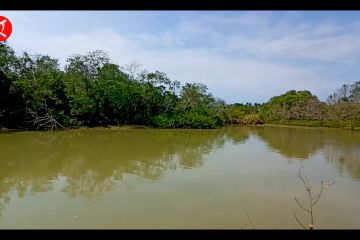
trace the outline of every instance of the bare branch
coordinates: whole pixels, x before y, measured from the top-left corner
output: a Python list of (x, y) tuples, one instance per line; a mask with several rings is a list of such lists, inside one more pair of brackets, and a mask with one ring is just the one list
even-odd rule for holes
[(303, 182), (304, 186), (305, 187), (308, 192), (309, 190), (309, 188), (307, 183), (303, 177), (302, 174), (301, 169), (303, 169), (303, 167), (301, 167), (299, 168), (299, 172), (298, 176), (301, 180)]
[[(295, 197), (295, 200), (298, 206), (303, 210), (309, 213), (310, 217), (310, 224), (308, 225), (308, 229), (314, 229), (314, 222), (313, 207), (317, 204), (320, 199), (323, 192), (324, 184), (323, 180), (322, 182), (321, 180), (321, 186), (320, 191), (317, 195), (313, 196), (312, 195), (312, 189), (310, 185), (309, 184), (308, 175), (307, 177), (306, 173), (304, 177), (302, 170), (305, 168), (302, 166), (299, 168), (299, 172), (298, 176), (301, 180), (308, 194), (309, 204), (309, 209), (307, 209), (301, 204), (299, 200)], [(306, 228), (304, 224), (301, 223), (294, 212), (294, 216), (296, 220), (302, 227)]]
[(248, 214), (246, 214), (253, 229), (255, 229), (255, 227), (251, 219)]
[(305, 229), (307, 229), (304, 224), (300, 223), (302, 222), (297, 218), (295, 211), (293, 211), (294, 216), (299, 225), (301, 226)]
[(295, 200), (300, 208), (301, 208), (305, 211), (310, 213), (311, 211), (303, 207), (297, 198), (295, 196)]
[[(44, 101), (43, 105), (42, 105), (39, 110), (36, 106), (34, 110), (30, 111), (29, 112), (29, 113), (31, 120), (27, 121), (27, 122), (32, 124), (36, 129), (41, 129), (43, 128), (51, 130), (51, 131), (58, 128), (62, 128), (65, 129), (65, 127), (56, 120), (53, 115), (48, 109), (47, 106), (46, 101)], [(42, 109), (45, 110), (45, 114), (44, 116), (40, 116), (38, 115), (38, 111)]]
[(321, 186), (320, 193), (319, 193), (317, 198), (313, 204), (312, 202), (312, 206), (314, 206), (319, 200), (322, 194), (323, 190), (323, 181), (321, 181)]

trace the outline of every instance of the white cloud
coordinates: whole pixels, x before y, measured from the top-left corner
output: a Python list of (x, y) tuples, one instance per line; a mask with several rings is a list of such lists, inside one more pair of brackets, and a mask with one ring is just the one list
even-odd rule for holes
[(243, 50), (247, 51), (247, 52), (260, 57), (274, 57), (288, 59), (306, 59), (322, 61), (337, 61), (341, 62), (339, 58), (344, 58), (348, 59), (360, 56), (360, 34), (349, 33), (345, 34), (327, 34), (333, 30), (329, 28), (327, 29), (321, 29), (321, 33), (313, 34), (310, 32), (300, 32), (287, 35), (277, 38), (265, 39), (260, 37), (255, 39), (233, 37), (228, 47), (228, 51)]
[(132, 37), (140, 44), (144, 46), (152, 46), (150, 47), (159, 46), (166, 47), (173, 46), (171, 47), (183, 46), (184, 44), (183, 39), (179, 38), (173, 34), (169, 32), (164, 32), (166, 33), (158, 34), (142, 34)]
[(121, 36), (111, 29), (107, 28), (107, 29), (96, 30), (84, 33), (83, 32), (66, 34), (67, 33), (60, 33), (56, 35), (17, 36), (16, 38), (13, 38), (8, 42), (15, 47), (19, 48), (24, 51), (28, 51), (32, 53), (36, 53), (47, 54), (53, 57), (59, 58), (62, 63), (64, 63), (67, 57), (73, 54), (83, 54), (87, 52), (100, 49), (106, 51), (111, 55), (112, 52), (117, 49), (123, 51), (126, 56), (136, 48), (133, 42)]
[(212, 43), (214, 47), (219, 48), (228, 52), (245, 52), (255, 56), (269, 58), (273, 57), (285, 59), (306, 59), (320, 61), (339, 61), (339, 58), (350, 60), (360, 56), (360, 22), (351, 22), (341, 25), (333, 21), (327, 20), (312, 22), (305, 19), (300, 23), (294, 23), (293, 18), (294, 14), (286, 14), (277, 18), (268, 14), (261, 14), (252, 12), (237, 16), (226, 16), (208, 15), (185, 19), (177, 31), (173, 33), (183, 37), (195, 39), (200, 36), (208, 42)]

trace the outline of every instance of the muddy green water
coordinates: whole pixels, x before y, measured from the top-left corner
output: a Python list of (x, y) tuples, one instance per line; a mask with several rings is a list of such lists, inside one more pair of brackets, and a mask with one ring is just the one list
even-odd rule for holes
[(360, 228), (360, 134), (340, 130), (290, 127), (252, 127), (230, 126), (221, 129), (211, 130), (169, 130), (147, 129), (115, 130), (100, 129), (53, 132), (21, 132), (0, 134), (0, 228), (217, 228), (250, 228), (249, 215), (256, 228), (300, 228), (293, 215), (294, 209), (304, 223), (309, 224), (309, 216), (296, 205), (295, 196), (306, 204), (307, 194), (300, 180), (297, 176), (299, 167), (304, 166), (315, 195), (322, 181), (337, 182), (324, 189), (321, 199), (314, 208), (315, 228)]

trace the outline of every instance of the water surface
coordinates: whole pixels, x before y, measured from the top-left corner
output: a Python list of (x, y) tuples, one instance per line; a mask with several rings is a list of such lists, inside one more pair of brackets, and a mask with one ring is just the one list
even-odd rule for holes
[(300, 228), (293, 216), (294, 209), (304, 223), (309, 224), (308, 215), (296, 205), (295, 196), (306, 204), (307, 194), (297, 174), (300, 167), (304, 167), (315, 194), (319, 189), (321, 180), (336, 182), (324, 190), (320, 200), (314, 209), (315, 228), (360, 228), (360, 134), (336, 129), (326, 129), (270, 126), (255, 127), (229, 126), (221, 129), (211, 130), (171, 130), (149, 129), (109, 130), (105, 129), (73, 130), (58, 132), (17, 132), (0, 134), (0, 228), (250, 228), (249, 215), (256, 228)]

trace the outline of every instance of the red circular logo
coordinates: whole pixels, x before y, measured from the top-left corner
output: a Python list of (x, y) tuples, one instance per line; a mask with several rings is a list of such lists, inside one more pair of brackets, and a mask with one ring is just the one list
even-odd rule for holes
[(0, 16), (0, 42), (2, 42), (8, 39), (10, 36), (12, 32), (12, 25), (9, 19), (3, 16)]

